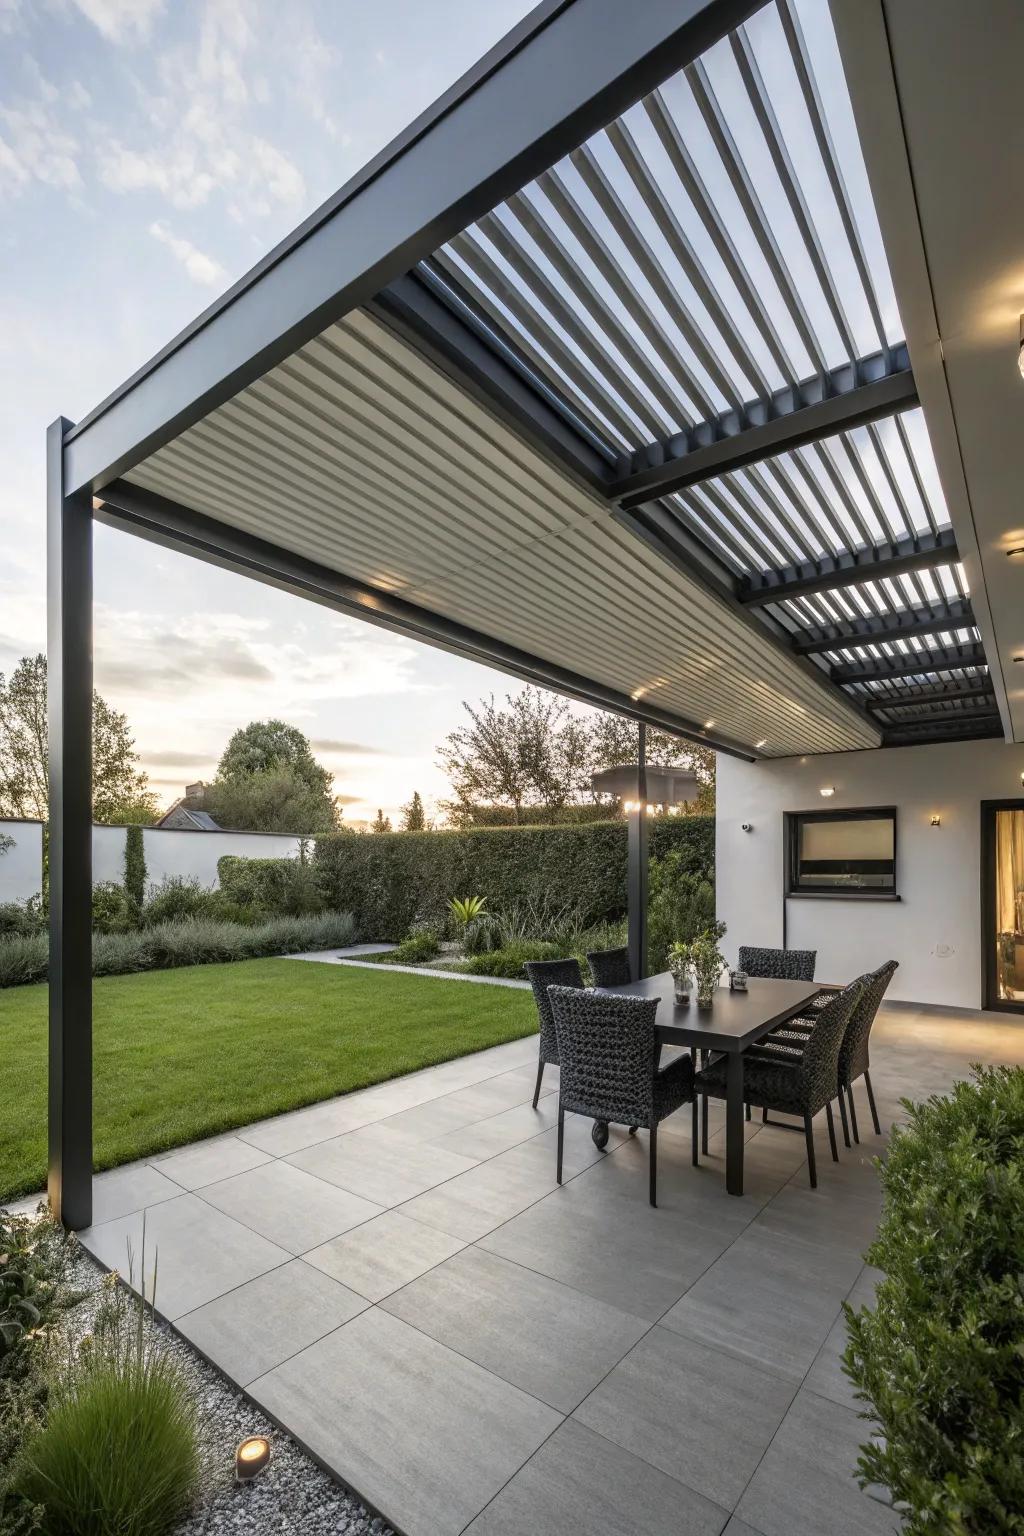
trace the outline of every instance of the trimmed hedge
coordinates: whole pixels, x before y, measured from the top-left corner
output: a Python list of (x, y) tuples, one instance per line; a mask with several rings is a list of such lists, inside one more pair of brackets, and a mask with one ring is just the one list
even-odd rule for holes
[[(358, 836), (350, 833), (317, 840), (313, 863), (321, 893), (328, 907), (352, 911), (361, 939), (399, 942), (417, 919), (445, 927), (451, 896), (485, 895), (491, 908), (501, 910), (517, 902), (578, 904), (588, 924), (615, 920), (626, 911), (626, 823), (619, 820), (578, 826), (482, 828)], [(665, 817), (652, 818), (649, 827), (649, 853), (654, 860), (678, 849), (680, 870), (713, 881), (715, 817)]]
[(323, 909), (325, 903), (320, 894), (316, 878), (310, 865), (298, 858), (254, 858), (225, 854), (218, 861), (218, 877), (221, 891), (225, 897), (243, 907), (251, 907), (268, 914), (300, 915)]
[[(104, 934), (95, 932), (92, 945), (93, 975), (104, 976), (211, 963), (219, 963), (344, 946), (353, 940), (355, 929), (350, 913), (323, 912), (310, 916), (282, 916), (253, 926), (198, 918), (157, 924), (140, 931)], [(48, 970), (48, 939), (46, 934), (0, 941), (0, 988), (44, 981)]]
[(997, 1536), (1024, 1528), (1024, 1068), (974, 1067), (974, 1082), (958, 1082), (948, 1097), (934, 1097), (920, 1105), (904, 1101), (910, 1124), (894, 1129), (886, 1159), (878, 1164), (886, 1201), (877, 1239), (867, 1253), (867, 1261), (884, 1272), (872, 1309), (846, 1310), (850, 1337), (845, 1356), (846, 1371), (869, 1404), (879, 1435), (862, 1448), (859, 1469), (862, 1481), (887, 1487), (903, 1515), (907, 1536)]

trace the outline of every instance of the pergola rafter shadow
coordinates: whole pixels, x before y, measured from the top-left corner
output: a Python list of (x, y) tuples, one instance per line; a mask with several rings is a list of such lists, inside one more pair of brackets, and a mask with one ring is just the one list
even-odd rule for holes
[(992, 733), (997, 719), (880, 244), (862, 225), (873, 217), (833, 39), (806, 36), (793, 0), (659, 0), (629, 8), (614, 0), (547, 0), (321, 209), (81, 423), (55, 422), (47, 439), (51, 790), (50, 1193), (55, 1212), (73, 1227), (91, 1219), (90, 756), (92, 523), (94, 518), (726, 752), (753, 757)]

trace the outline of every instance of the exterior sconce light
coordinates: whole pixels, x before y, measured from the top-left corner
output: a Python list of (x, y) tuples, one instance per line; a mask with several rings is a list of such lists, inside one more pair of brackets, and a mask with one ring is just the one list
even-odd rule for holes
[(930, 825), (933, 827), (939, 827), (941, 823), (939, 815), (933, 814), (930, 818)]
[(1019, 545), (1009, 548), (1006, 552), (1007, 558), (1017, 561), (1024, 560), (1024, 545)]
[(271, 1449), (269, 1440), (262, 1436), (252, 1436), (243, 1440), (236, 1449), (235, 1458), (235, 1474), (237, 1482), (249, 1482), (266, 1468), (271, 1458)]
[(819, 792), (821, 796), (825, 798), (831, 798), (835, 793), (835, 786), (822, 786)]

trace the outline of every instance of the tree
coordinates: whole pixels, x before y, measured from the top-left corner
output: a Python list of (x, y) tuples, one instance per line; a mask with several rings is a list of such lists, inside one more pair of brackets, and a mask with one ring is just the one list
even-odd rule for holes
[(402, 831), (422, 831), (426, 829), (426, 819), (422, 800), (418, 791), (414, 790), (411, 800), (402, 809)]
[(383, 815), (382, 809), (378, 808), (376, 817), (371, 827), (371, 831), (376, 834), (389, 833), (392, 831), (392, 824), (390, 818)]
[(204, 795), (203, 807), (225, 828), (309, 834), (334, 831), (339, 823), (331, 773), (314, 758), (307, 739), (297, 728), (279, 720), (255, 721), (233, 734), (219, 762), (217, 776)]
[[(8, 679), (0, 673), (0, 815), (48, 819), (47, 663), (44, 654), (21, 658)], [(93, 815), (97, 821), (108, 823), (152, 822), (156, 815), (156, 802), (141, 767), (126, 715), (114, 710), (94, 691), (92, 701), (92, 749)]]

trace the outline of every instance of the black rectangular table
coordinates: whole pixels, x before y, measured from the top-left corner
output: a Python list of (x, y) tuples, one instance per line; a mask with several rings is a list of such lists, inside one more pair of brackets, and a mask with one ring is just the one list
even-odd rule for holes
[(698, 1009), (694, 992), (685, 1006), (675, 1004), (674, 979), (668, 972), (613, 987), (596, 989), (611, 994), (659, 999), (656, 1027), (660, 1041), (727, 1053), (726, 1144), (726, 1185), (729, 1195), (743, 1194), (744, 1135), (743, 1052), (779, 1024), (799, 1013), (821, 990), (821, 985), (810, 982), (749, 978), (746, 992), (731, 992), (727, 986), (717, 988), (711, 1009)]

